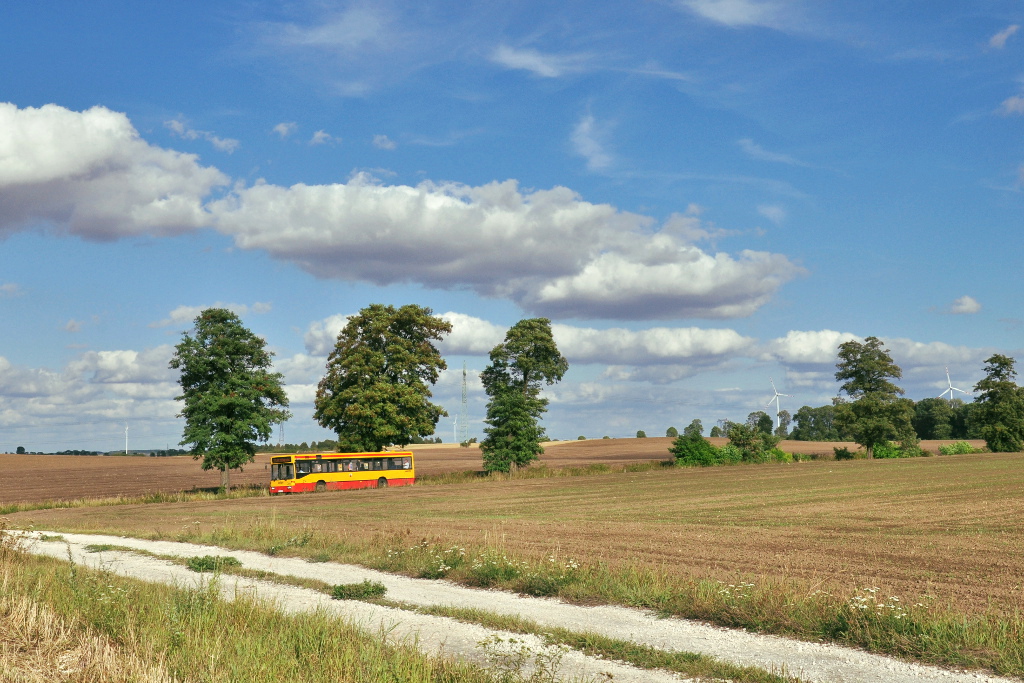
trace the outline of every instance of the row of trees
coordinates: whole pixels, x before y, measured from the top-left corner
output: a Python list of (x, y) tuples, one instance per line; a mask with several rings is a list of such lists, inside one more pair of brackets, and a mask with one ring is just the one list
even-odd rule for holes
[(999, 452), (1015, 452), (1024, 449), (1024, 390), (1015, 383), (1015, 359), (996, 353), (985, 361), (985, 377), (975, 385), (976, 400), (970, 404), (957, 399), (930, 398), (915, 402), (903, 396), (904, 390), (893, 381), (902, 378), (902, 370), (896, 365), (880, 340), (869, 336), (864, 342), (849, 341), (839, 345), (836, 379), (842, 383), (839, 396), (831, 404), (815, 408), (803, 406), (792, 420), (796, 425), (791, 433), (787, 433), (791, 420), (789, 413), (782, 410), (777, 428), (765, 411), (750, 412), (745, 423), (726, 422), (711, 429), (711, 436), (745, 437), (750, 430), (766, 435), (809, 441), (853, 441), (863, 446), (869, 458), (878, 445), (899, 442), (903, 449), (916, 449), (919, 439), (984, 439), (991, 450)]
[[(316, 391), (314, 419), (337, 435), (337, 440), (320, 442), (340, 451), (382, 451), (386, 446), (429, 442), (439, 419), (447, 414), (442, 407), (431, 402), (433, 386), (447, 366), (435, 344), (451, 331), (451, 324), (419, 305), (393, 306), (373, 304), (351, 317), (339, 334)], [(169, 364), (180, 372), (182, 412), (186, 422), (181, 445), (189, 446), (204, 468), (221, 470), (223, 488), (230, 485), (229, 471), (253, 461), (257, 444), (269, 440), (274, 426), (291, 417), (280, 373), (272, 372), (272, 353), (266, 350), (265, 341), (248, 330), (233, 312), (211, 307), (195, 318), (193, 333), (184, 333)], [(486, 471), (505, 471), (529, 464), (543, 452), (544, 429), (538, 424), (549, 402), (539, 395), (543, 386), (560, 381), (569, 364), (556, 348), (548, 318), (521, 320), (490, 353), (490, 364), (480, 376), (488, 397), (486, 438), (480, 443)]]

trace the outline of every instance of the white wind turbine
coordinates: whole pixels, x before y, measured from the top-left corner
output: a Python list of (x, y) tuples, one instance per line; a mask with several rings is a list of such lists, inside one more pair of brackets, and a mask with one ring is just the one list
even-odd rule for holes
[(774, 393), (774, 395), (765, 406), (770, 407), (773, 402), (776, 404), (776, 428), (781, 426), (779, 414), (781, 413), (779, 397), (784, 396), (789, 397), (790, 395), (779, 392), (775, 386), (772, 378), (769, 379)]
[(954, 392), (959, 392), (969, 396), (972, 393), (955, 387), (951, 384), (951, 381), (947, 365), (945, 369), (946, 372), (948, 388), (940, 394), (939, 398), (944, 398), (948, 392), (949, 396), (949, 400), (952, 404), (954, 397)]

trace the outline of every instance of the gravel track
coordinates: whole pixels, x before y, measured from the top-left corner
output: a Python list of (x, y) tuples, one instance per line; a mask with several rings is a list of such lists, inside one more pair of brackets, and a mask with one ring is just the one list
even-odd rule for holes
[[(980, 673), (955, 671), (914, 664), (858, 650), (720, 628), (688, 620), (659, 618), (649, 611), (613, 606), (580, 607), (553, 599), (526, 597), (500, 591), (466, 588), (441, 580), (415, 579), (337, 563), (311, 563), (301, 559), (272, 557), (260, 553), (175, 542), (68, 533), (61, 535), (67, 543), (33, 541), (27, 544), (28, 551), (67, 559), (69, 547), (73, 561), (149, 581), (194, 585), (208, 579), (179, 565), (146, 556), (120, 552), (87, 553), (83, 547), (92, 544), (112, 544), (170, 556), (229, 555), (238, 559), (245, 568), (323, 581), (330, 584), (355, 583), (367, 579), (385, 584), (390, 599), (420, 606), (445, 606), (480, 609), (527, 618), (543, 626), (591, 632), (664, 650), (700, 653), (739, 665), (782, 671), (806, 681), (884, 683), (928, 681), (1012, 681)], [(393, 637), (413, 639), (422, 650), (486, 662), (479, 643), (490, 635), (515, 638), (537, 652), (547, 651), (540, 638), (500, 632), (442, 617), (437, 617), (355, 601), (337, 601), (316, 591), (238, 577), (223, 581), (222, 589), (229, 598), (237, 592), (251, 593), (292, 611), (322, 609), (343, 615), (371, 632), (389, 630)], [(572, 650), (562, 657), (560, 675), (594, 677), (607, 671), (617, 681), (679, 681), (677, 676), (584, 656)]]

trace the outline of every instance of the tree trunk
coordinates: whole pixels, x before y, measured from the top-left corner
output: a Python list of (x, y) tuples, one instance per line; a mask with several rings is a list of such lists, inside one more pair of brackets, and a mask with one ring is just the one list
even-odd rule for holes
[(230, 473), (228, 469), (224, 468), (221, 472), (221, 487), (225, 493), (230, 489)]
[(873, 445), (867, 445), (866, 448), (866, 455), (867, 459), (873, 459)]

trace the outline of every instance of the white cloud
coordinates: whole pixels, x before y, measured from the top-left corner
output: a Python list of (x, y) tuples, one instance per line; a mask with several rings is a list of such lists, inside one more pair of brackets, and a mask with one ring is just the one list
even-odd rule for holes
[(64, 326), (65, 331), (76, 333), (80, 331), (82, 326), (82, 322), (72, 319), (70, 319)]
[(320, 145), (329, 143), (333, 143), (337, 144), (341, 142), (341, 138), (334, 137), (323, 130), (319, 130), (314, 133), (309, 142), (310, 145)]
[(293, 122), (281, 122), (273, 127), (272, 131), (280, 136), (280, 138), (285, 139), (297, 131), (298, 127), (297, 123)]
[(673, 328), (661, 327), (635, 331), (621, 328), (601, 329), (579, 327), (556, 323), (552, 325), (553, 336), (562, 354), (572, 363), (639, 366), (650, 365), (714, 365), (752, 350), (756, 340), (745, 337), (730, 329)]
[(322, 357), (328, 356), (334, 347), (339, 334), (347, 323), (349, 315), (336, 314), (321, 321), (312, 322), (304, 336), (304, 345), (308, 353), (313, 356)]
[(201, 203), (214, 187), (226, 184), (229, 179), (214, 168), (198, 166), (195, 156), (154, 147), (141, 140), (126, 116), (99, 106), (79, 113), (54, 105), (20, 109), (11, 103), (0, 103), (0, 235), (42, 222), (88, 239), (103, 240), (141, 234), (169, 235), (207, 225), (210, 220)]
[(10, 298), (22, 295), (22, 291), (19, 285), (15, 283), (4, 283), (0, 285), (0, 298)]
[(439, 316), (452, 324), (453, 330), (439, 345), (439, 349), (446, 354), (461, 355), (474, 355), (485, 356), (489, 354), (492, 349), (503, 341), (507, 328), (476, 317), (454, 312), (448, 312)]
[(612, 156), (606, 151), (604, 140), (607, 136), (607, 131), (597, 123), (594, 117), (588, 114), (581, 119), (574, 129), (571, 138), (575, 152), (587, 160), (587, 168), (592, 171), (599, 171), (607, 169), (612, 163)]
[(744, 250), (737, 259), (725, 253), (710, 255), (670, 232), (651, 232), (650, 218), (618, 211), (612, 206), (587, 203), (565, 187), (522, 194), (514, 180), (475, 187), (460, 185), (381, 186), (361, 174), (346, 184), (282, 187), (266, 184), (237, 189), (233, 195), (209, 205), (222, 232), (232, 235), (240, 248), (265, 250), (276, 258), (288, 261), (319, 277), (387, 284), (413, 281), (432, 288), (468, 287), (485, 296), (506, 297), (540, 314), (641, 319), (692, 317), (731, 317), (748, 315), (766, 302), (781, 284), (804, 272), (782, 255)]
[(998, 112), (1005, 116), (1016, 114), (1024, 114), (1024, 95), (1015, 95), (1017, 96), (1012, 96), (1003, 101), (999, 108)]
[(766, 344), (765, 350), (768, 356), (787, 366), (834, 365), (836, 361), (838, 348), (841, 343), (853, 340), (859, 341), (863, 339), (857, 335), (829, 330), (818, 331), (789, 331), (785, 337), (778, 338)]
[(309, 26), (302, 26), (293, 23), (283, 24), (264, 24), (269, 40), (285, 46), (323, 48), (346, 53), (352, 53), (387, 44), (392, 21), (382, 7), (367, 4), (351, 6), (345, 10), (332, 15), (322, 22)]
[(768, 151), (749, 138), (737, 140), (737, 144), (741, 150), (753, 158), (763, 161), (773, 162), (799, 166), (806, 166), (809, 165), (789, 155)]
[(192, 324), (196, 317), (204, 310), (211, 308), (222, 308), (227, 309), (239, 316), (243, 316), (251, 312), (255, 314), (266, 314), (272, 310), (272, 304), (268, 302), (256, 302), (251, 307), (245, 304), (217, 302), (209, 305), (193, 306), (181, 305), (170, 312), (167, 318), (148, 324), (150, 328), (166, 327), (171, 325)]
[(202, 139), (210, 143), (218, 150), (231, 154), (239, 148), (240, 142), (237, 140), (229, 138), (221, 138), (209, 131), (195, 130), (187, 127), (184, 121), (180, 117), (173, 120), (165, 121), (165, 126), (179, 137), (188, 140), (195, 140)]
[(948, 312), (952, 314), (975, 314), (981, 311), (982, 305), (972, 297), (965, 295), (953, 301), (949, 307)]
[(373, 139), (373, 145), (379, 149), (390, 150), (394, 150), (397, 146), (395, 142), (389, 139), (387, 135), (375, 135)]
[(992, 36), (989, 41), (989, 46), (995, 49), (1003, 49), (1008, 39), (1018, 31), (1020, 27), (1016, 24), (1012, 24)]
[(551, 78), (559, 77), (566, 74), (583, 70), (590, 59), (589, 55), (561, 55), (545, 54), (533, 49), (519, 49), (510, 47), (506, 45), (501, 45), (494, 50), (491, 56), (492, 61), (508, 68), (513, 69), (525, 70), (542, 77)]
[(787, 214), (783, 207), (776, 205), (759, 205), (757, 208), (759, 214), (777, 225), (782, 223), (786, 218)]
[(761, 0), (678, 0), (679, 4), (683, 7), (706, 19), (731, 27), (760, 26), (779, 28), (783, 17), (784, 3)]

